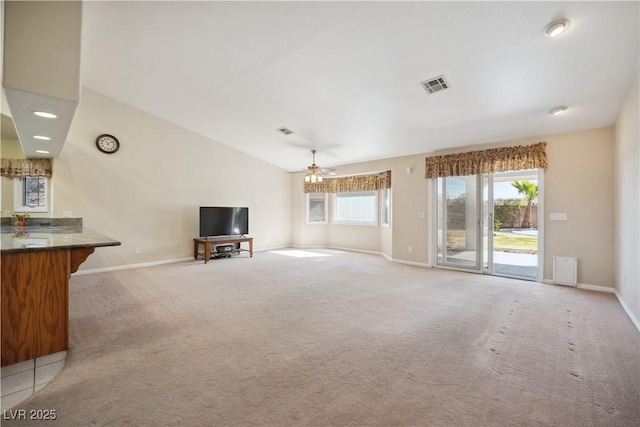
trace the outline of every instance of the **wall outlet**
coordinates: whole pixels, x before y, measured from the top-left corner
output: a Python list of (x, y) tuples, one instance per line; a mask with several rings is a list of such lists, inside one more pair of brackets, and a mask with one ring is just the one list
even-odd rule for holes
[(418, 213), (418, 218), (421, 219), (425, 219), (426, 215), (425, 216), (425, 212), (421, 212), (423, 211), (419, 212)]
[(409, 253), (413, 252), (413, 248), (411, 244), (409, 247), (408, 245), (408, 252), (411, 252)]
[(72, 211), (63, 211), (63, 217), (66, 218), (71, 218), (72, 216)]
[(5, 210), (4, 212), (4, 216), (6, 217), (10, 217), (11, 215), (11, 211), (9, 210)]
[(135, 248), (134, 250), (134, 254), (136, 255), (140, 255), (141, 253), (141, 249), (139, 248)]

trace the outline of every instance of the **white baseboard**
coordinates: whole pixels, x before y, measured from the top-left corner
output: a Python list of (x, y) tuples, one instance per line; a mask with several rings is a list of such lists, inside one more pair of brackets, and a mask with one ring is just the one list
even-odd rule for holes
[(306, 246), (292, 245), (291, 247), (302, 249), (327, 249), (340, 250), (350, 252), (356, 252), (377, 255), (381, 256), (390, 261), (408, 265), (430, 268), (433, 266), (429, 265), (431, 264), (412, 261), (396, 259), (391, 257), (383, 252), (372, 251), (350, 248), (341, 247), (333, 246)]
[(342, 251), (353, 252), (369, 254), (383, 256), (383, 253), (375, 251), (361, 250), (363, 249), (347, 248), (343, 247), (329, 246), (331, 247), (327, 247), (327, 249), (341, 250)]
[[(98, 268), (94, 269), (80, 270), (73, 274), (75, 276), (98, 273), (116, 271), (138, 268), (149, 267), (153, 266), (196, 260), (192, 257), (183, 257), (185, 258), (170, 259), (166, 260), (154, 261), (144, 263), (130, 264), (111, 267)], [(282, 246), (280, 247), (255, 249), (254, 252), (261, 252), (285, 248), (286, 246)]]
[(414, 261), (402, 260), (393, 258), (384, 253), (381, 253), (381, 255), (390, 261), (408, 265), (416, 266), (420, 267), (431, 268), (431, 264), (418, 262)]
[(415, 266), (427, 268), (431, 268), (432, 266), (431, 264), (413, 261), (403, 260), (392, 258), (388, 258), (389, 260), (402, 264)]
[[(613, 293), (617, 299), (624, 311), (638, 331), (640, 333), (640, 322), (635, 316), (629, 308), (624, 301), (621, 296), (615, 288), (595, 285), (583, 284), (578, 283), (575, 287), (581, 289), (589, 290), (608, 293)], [(549, 284), (553, 284), (552, 280), (544, 280), (544, 283)]]
[(194, 260), (193, 256), (184, 258), (165, 260), (134, 264), (130, 264), (117, 266), (83, 270), (79, 270), (72, 275), (75, 276), (98, 273), (116, 271), (123, 270), (146, 267), (175, 263), (182, 262), (190, 260)]
[(288, 246), (299, 249), (321, 249), (338, 250), (348, 252), (366, 253), (367, 254), (380, 255), (384, 256), (384, 254), (380, 252), (374, 251), (363, 250), (354, 248), (349, 248), (334, 246), (308, 246), (296, 245)]
[(553, 285), (567, 287), (572, 288), (576, 288), (595, 291), (609, 293), (614, 293), (614, 288), (602, 286), (586, 284), (579, 283), (574, 286), (555, 283), (549, 279), (545, 279), (542, 283)]
[(582, 284), (578, 283), (576, 286), (577, 288), (582, 289), (595, 291), (609, 293), (614, 293), (615, 289), (611, 287), (600, 286), (596, 285)]
[(640, 334), (640, 322), (631, 311), (622, 298), (618, 291), (614, 289), (614, 293), (622, 307), (625, 312)]
[(281, 250), (290, 247), (292, 247), (288, 245), (284, 245), (286, 246), (279, 246), (266, 248), (254, 249), (254, 253), (257, 252), (266, 252), (274, 250)]

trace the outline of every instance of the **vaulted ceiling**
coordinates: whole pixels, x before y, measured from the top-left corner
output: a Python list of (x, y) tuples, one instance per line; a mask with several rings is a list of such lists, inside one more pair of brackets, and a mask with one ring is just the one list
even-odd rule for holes
[[(323, 167), (472, 145), (590, 129), (614, 124), (637, 69), (639, 53), (639, 2), (149, 2), (139, 2), (84, 2), (82, 52), (82, 85), (153, 114), (290, 171), (297, 171), (311, 163), (310, 149), (318, 149), (317, 160)], [(554, 39), (543, 35), (544, 26), (561, 17), (571, 21), (569, 30)], [(419, 83), (442, 75), (450, 88), (429, 95)], [(569, 107), (564, 114), (550, 115), (550, 109), (562, 105)], [(294, 132), (285, 136), (275, 129), (285, 127)]]

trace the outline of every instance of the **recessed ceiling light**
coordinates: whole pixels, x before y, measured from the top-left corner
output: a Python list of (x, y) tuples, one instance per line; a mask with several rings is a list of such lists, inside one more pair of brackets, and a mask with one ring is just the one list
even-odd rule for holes
[(36, 135), (32, 137), (35, 139), (42, 140), (50, 140), (51, 138), (46, 136)]
[(561, 34), (567, 30), (571, 24), (569, 20), (565, 19), (560, 19), (553, 21), (546, 26), (544, 30), (544, 35), (547, 37), (555, 37)]
[(57, 115), (55, 114), (43, 111), (34, 111), (33, 114), (40, 117), (49, 118), (57, 118)]
[(565, 112), (568, 108), (569, 107), (563, 106), (559, 106), (550, 110), (549, 113), (553, 115), (557, 115)]
[(50, 152), (49, 151), (41, 150), (36, 150), (36, 153), (45, 154), (50, 154)]

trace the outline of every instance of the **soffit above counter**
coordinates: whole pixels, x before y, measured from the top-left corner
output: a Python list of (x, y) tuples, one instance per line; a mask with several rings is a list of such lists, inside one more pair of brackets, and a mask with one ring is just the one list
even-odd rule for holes
[[(3, 78), (4, 94), (19, 140), (26, 158), (53, 158), (61, 155), (80, 97), (80, 65), (82, 2), (36, 2), (6, 1), (4, 13)], [(33, 113), (39, 111), (55, 114), (55, 118), (39, 117)], [(37, 140), (36, 136), (48, 138)]]

